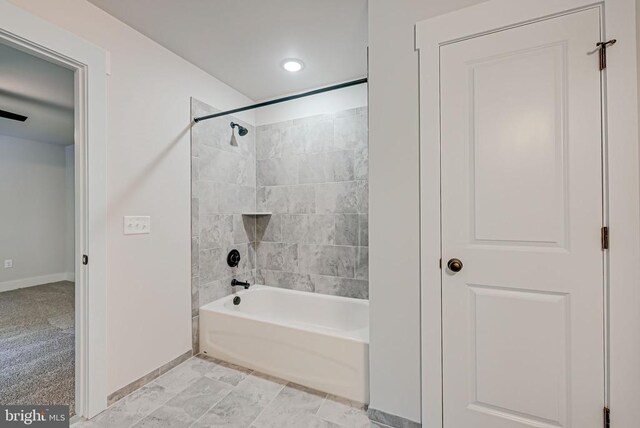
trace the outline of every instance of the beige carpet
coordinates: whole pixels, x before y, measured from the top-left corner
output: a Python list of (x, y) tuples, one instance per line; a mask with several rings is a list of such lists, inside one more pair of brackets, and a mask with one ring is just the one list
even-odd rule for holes
[(4, 292), (0, 292), (0, 404), (51, 405), (57, 404), (70, 406), (71, 413), (74, 413), (75, 383), (74, 359), (75, 355), (74, 303), (74, 283), (65, 281)]

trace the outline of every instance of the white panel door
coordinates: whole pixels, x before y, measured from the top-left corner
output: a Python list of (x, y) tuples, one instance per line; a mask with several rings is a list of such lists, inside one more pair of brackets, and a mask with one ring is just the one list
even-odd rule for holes
[[(444, 426), (448, 428), (601, 427), (604, 392), (603, 254), (601, 249), (602, 199), (600, 74), (597, 53), (591, 53), (600, 39), (599, 9), (590, 9), (446, 45), (441, 48), (442, 280)], [(449, 259), (460, 259), (464, 267), (457, 273), (447, 266)]]

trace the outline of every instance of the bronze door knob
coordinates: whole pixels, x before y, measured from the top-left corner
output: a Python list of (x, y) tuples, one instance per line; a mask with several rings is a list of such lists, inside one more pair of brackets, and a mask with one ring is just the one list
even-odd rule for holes
[(461, 260), (454, 258), (453, 258), (448, 261), (447, 266), (449, 270), (456, 273), (461, 271), (463, 267), (463, 264)]

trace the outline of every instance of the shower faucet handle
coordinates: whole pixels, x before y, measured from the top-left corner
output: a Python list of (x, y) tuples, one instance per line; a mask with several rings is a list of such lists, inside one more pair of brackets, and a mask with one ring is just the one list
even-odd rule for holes
[(227, 259), (228, 266), (232, 267), (236, 267), (238, 266), (241, 259), (241, 255), (237, 249), (234, 249), (229, 252)]

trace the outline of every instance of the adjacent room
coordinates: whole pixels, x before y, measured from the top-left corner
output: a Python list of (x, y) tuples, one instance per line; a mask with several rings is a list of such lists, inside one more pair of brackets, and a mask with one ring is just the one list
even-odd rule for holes
[(68, 405), (73, 414), (75, 395), (75, 283), (74, 100), (74, 73), (69, 70), (4, 44), (0, 44), (0, 197), (1, 204), (0, 241), (0, 363), (0, 405), (15, 404), (26, 405), (34, 403)]

